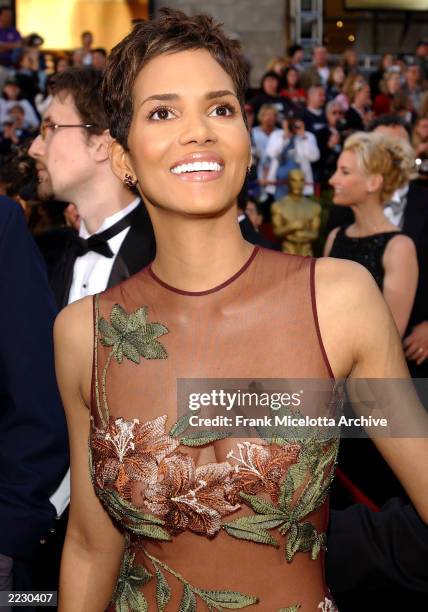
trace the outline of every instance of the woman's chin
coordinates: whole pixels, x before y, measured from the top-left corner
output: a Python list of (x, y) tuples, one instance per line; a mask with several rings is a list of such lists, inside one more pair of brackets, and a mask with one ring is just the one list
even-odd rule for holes
[(332, 202), (333, 200), (333, 204), (339, 206), (346, 206), (350, 205), (339, 196), (334, 196)]

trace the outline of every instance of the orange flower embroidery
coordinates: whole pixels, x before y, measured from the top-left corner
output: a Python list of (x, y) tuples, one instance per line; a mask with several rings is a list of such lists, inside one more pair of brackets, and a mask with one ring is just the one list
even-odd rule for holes
[(267, 491), (273, 502), (277, 503), (281, 484), (288, 468), (297, 461), (301, 446), (297, 444), (289, 444), (282, 446), (272, 444), (263, 446), (245, 441), (245, 444), (238, 443), (239, 456), (235, 456), (233, 449), (228, 454), (226, 458), (236, 460), (227, 497), (233, 502), (237, 502), (240, 498), (239, 493), (255, 494), (261, 491)]
[(127, 421), (122, 418), (111, 418), (106, 429), (95, 429), (91, 434), (91, 443), (97, 486), (103, 488), (108, 485), (115, 487), (125, 499), (130, 499), (131, 495), (130, 486), (131, 481), (142, 481), (148, 484), (156, 481), (159, 462), (179, 446), (179, 442), (170, 437), (165, 431), (166, 415), (164, 415), (140, 425), (139, 419)]
[(144, 503), (152, 513), (163, 518), (172, 532), (178, 532), (186, 529), (207, 535), (212, 536), (220, 530), (222, 517), (233, 512), (239, 508), (239, 504), (235, 505), (228, 502), (225, 497), (226, 484), (233, 469), (229, 463), (209, 464), (197, 467), (190, 456), (178, 452), (173, 455), (162, 460), (159, 466), (158, 482), (149, 486), (145, 491)]

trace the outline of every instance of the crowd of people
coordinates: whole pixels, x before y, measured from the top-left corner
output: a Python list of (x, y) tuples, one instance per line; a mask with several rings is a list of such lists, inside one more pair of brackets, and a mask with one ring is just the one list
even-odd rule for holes
[[(15, 480), (26, 483), (35, 471), (40, 477), (11, 511), (0, 511), (10, 529), (0, 540), (0, 589), (56, 589), (70, 502), (70, 477), (64, 415), (56, 388), (50, 334), (54, 313), (72, 305), (59, 316), (58, 380), (67, 416), (75, 476), (62, 573), (62, 610), (98, 609), (108, 590), (80, 589), (80, 581), (100, 580), (91, 566), (99, 562), (111, 580), (122, 560), (124, 546), (98, 502), (87, 478), (86, 442), (78, 434), (86, 428), (87, 406), (98, 408), (91, 413), (91, 440), (96, 492), (108, 510), (107, 485), (116, 486), (113, 519), (123, 521), (133, 497), (139, 458), (135, 452), (128, 465), (122, 460), (134, 443), (121, 447), (120, 467), (108, 453), (141, 423), (122, 419), (121, 393), (133, 407), (142, 394), (157, 399), (156, 372), (144, 388), (126, 378), (129, 363), (159, 368), (158, 359), (167, 359), (161, 393), (171, 399), (175, 392), (175, 371), (167, 369), (171, 363), (184, 377), (236, 372), (252, 377), (280, 377), (282, 363), (303, 377), (345, 377), (362, 363), (362, 353), (385, 364), (374, 376), (402, 376), (406, 365), (390, 366), (390, 352), (398, 354), (401, 342), (413, 377), (428, 378), (428, 206), (428, 41), (419, 42), (413, 55), (384, 54), (375, 70), (368, 72), (353, 48), (332, 59), (324, 46), (315, 46), (309, 59), (297, 43), (269, 63), (258, 89), (246, 85), (240, 58), (212, 22), (168, 10), (158, 22), (159, 33), (143, 22), (109, 56), (103, 48), (93, 48), (92, 32), (82, 32), (80, 49), (47, 57), (37, 33), (23, 38), (13, 26), (11, 9), (0, 7), (0, 191), (0, 229), (9, 238), (0, 242), (4, 261), (13, 261), (1, 281), (11, 289), (3, 303), (4, 319), (15, 310), (25, 320), (26, 354), (20, 376), (0, 375), (7, 397), (19, 396), (19, 410), (10, 402), (10, 429), (0, 427), (0, 445), (8, 450), (6, 472), (20, 465)], [(411, 459), (396, 479), (370, 440), (361, 458), (361, 441), (345, 440), (339, 458), (339, 486), (333, 493), (327, 572), (330, 588), (344, 612), (379, 609), (379, 605), (419, 606), (428, 591), (426, 574), (414, 570), (428, 550), (424, 500), (410, 479)], [(231, 258), (225, 264), (231, 275), (209, 276), (215, 289), (204, 287), (210, 257), (195, 276), (180, 273), (180, 289), (169, 260), (169, 241), (178, 251), (197, 239), (190, 219), (199, 218), (198, 201), (184, 202), (193, 189), (191, 175), (222, 174), (226, 159), (232, 169), (224, 194), (245, 182), (237, 198), (240, 234), (236, 236), (236, 216), (219, 209), (213, 188), (207, 187), (207, 213), (225, 221), (216, 235)], [(312, 324), (315, 289), (315, 259), (287, 259), (294, 292), (283, 289), (281, 248), (292, 243), (291, 235), (306, 242), (306, 253), (356, 261), (369, 270), (374, 281), (365, 294), (373, 303), (373, 318), (359, 318), (357, 306), (338, 294), (337, 303), (319, 297), (328, 307), (327, 341), (322, 344), (319, 320)], [(155, 412), (136, 436), (154, 436), (156, 459), (143, 478), (153, 477), (155, 463), (164, 466), (156, 499), (147, 497), (146, 505), (165, 520), (148, 526), (156, 531), (165, 524), (173, 536), (182, 530), (215, 535), (214, 513), (224, 516), (237, 509), (239, 497), (220, 497), (220, 475), (205, 474), (217, 483), (201, 523), (161, 499), (174, 462), (187, 461), (187, 471), (199, 455), (176, 452), (178, 442), (164, 431), (163, 417)], [(223, 323), (216, 321), (218, 289), (228, 286), (228, 308), (245, 311), (240, 347), (252, 355), (254, 337), (263, 329), (265, 349), (258, 353), (256, 370), (235, 359), (208, 359), (201, 370), (193, 360), (222, 335)], [(175, 140), (155, 130), (181, 113), (198, 114), (189, 99), (213, 81), (216, 95), (209, 115), (230, 129), (191, 126)], [(147, 603), (138, 588), (150, 580), (139, 564), (132, 580), (122, 572), (141, 554), (130, 538), (114, 600), (115, 610), (144, 610)], [(219, 591), (217, 603), (179, 578), (185, 589), (180, 609), (196, 610), (195, 594), (209, 605), (242, 608), (256, 602), (238, 592)], [(315, 561), (327, 537), (308, 523), (295, 523), (295, 548), (286, 560), (310, 551)], [(178, 339), (162, 323), (148, 323), (147, 306), (126, 317), (140, 298), (133, 296), (135, 274), (144, 270), (140, 279), (160, 320), (170, 318)], [(358, 349), (348, 357), (337, 348), (347, 344), (334, 327), (350, 315), (362, 324), (358, 340), (349, 331), (350, 318), (342, 327)], [(358, 269), (343, 267), (316, 272), (349, 288), (359, 282)], [(165, 602), (149, 594), (163, 610), (171, 595), (154, 547), (144, 553), (152, 562)], [(33, 419), (48, 396), (41, 437), (20, 429), (22, 419)], [(22, 348), (13, 325), (3, 337), (2, 363)], [(278, 368), (270, 358), (277, 335), (276, 322), (290, 333), (294, 341), (276, 349)], [(95, 312), (101, 348), (92, 369), (94, 331), (88, 324)], [(352, 577), (342, 570), (351, 563), (350, 548), (365, 558)], [(175, 148), (184, 154), (162, 174), (163, 156)], [(177, 546), (177, 559), (183, 554), (190, 572), (198, 576), (191, 550)], [(24, 544), (14, 537), (30, 514), (26, 505), (36, 510), (37, 520), (29, 519)], [(147, 108), (141, 122), (129, 99), (133, 90)], [(227, 143), (222, 155), (203, 151), (216, 138)], [(384, 318), (376, 284), (388, 305), (396, 327)], [(15, 414), (19, 412), (20, 444), (11, 445)], [(327, 590), (319, 608), (332, 612), (337, 609)], [(245, 525), (247, 541), (270, 543)], [(236, 116), (242, 111), (250, 139), (251, 151)], [(169, 82), (185, 94), (164, 94), (158, 101), (156, 87), (170, 93)], [(250, 289), (240, 276), (247, 268), (256, 278)], [(232, 333), (222, 339), (232, 352), (238, 338)], [(202, 334), (194, 333), (190, 345), (186, 326), (190, 320)], [(211, 49), (230, 54), (222, 65)], [(183, 181), (169, 185), (170, 175), (183, 173)], [(393, 553), (389, 542), (398, 526), (399, 536)], [(23, 231), (24, 219), (40, 251)], [(201, 479), (190, 495), (211, 484)], [(319, 486), (330, 478), (326, 462)], [(270, 590), (262, 589), (266, 601), (276, 601)], [(200, 237), (217, 247), (204, 228)], [(313, 457), (304, 465), (312, 479)], [(203, 152), (187, 155), (188, 144)], [(366, 554), (373, 541), (379, 554)], [(320, 598), (316, 587), (307, 602)], [(230, 449), (221, 466), (235, 456)], [(229, 95), (230, 80), (238, 96)], [(35, 469), (32, 454), (42, 459)], [(293, 354), (298, 344), (308, 350)], [(237, 274), (231, 262), (243, 265)], [(127, 291), (115, 288), (125, 280)], [(97, 522), (98, 535), (89, 530)], [(25, 217), (10, 199), (22, 206)], [(289, 309), (280, 307), (285, 296)]]

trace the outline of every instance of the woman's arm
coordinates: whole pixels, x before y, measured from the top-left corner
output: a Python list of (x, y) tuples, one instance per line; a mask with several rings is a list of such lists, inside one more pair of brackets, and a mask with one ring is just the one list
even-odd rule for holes
[(70, 445), (71, 481), (71, 498), (69, 519), (61, 565), (59, 608), (60, 612), (103, 612), (110, 601), (116, 583), (124, 548), (123, 537), (113, 524), (95, 494), (91, 481), (88, 467), (89, 405), (92, 362), (93, 335), (92, 324), (92, 298), (86, 298), (69, 306), (60, 313), (55, 324), (56, 369), (59, 386), (66, 413)]
[(418, 424), (417, 433), (420, 438), (376, 437), (372, 440), (407, 492), (422, 520), (428, 523), (428, 472), (426, 468), (428, 461), (428, 414), (421, 405), (411, 384), (398, 333), (388, 308), (373, 278), (365, 268), (353, 262), (330, 258), (317, 260), (316, 273), (316, 295), (319, 323), (325, 349), (336, 378), (350, 377), (352, 384), (363, 385), (375, 378), (375, 388), (383, 392), (377, 397), (379, 406), (384, 407), (386, 397), (388, 411), (397, 421), (401, 418), (404, 427), (413, 422)]
[(383, 295), (391, 311), (394, 320), (401, 337), (404, 335), (413, 305), (418, 279), (418, 266), (415, 246), (412, 240), (407, 236), (401, 234), (390, 240), (385, 250), (383, 258), (383, 264), (385, 272), (383, 288)]
[(324, 257), (328, 257), (330, 253), (334, 243), (334, 241), (338, 232), (340, 228), (338, 227), (332, 230), (328, 235), (327, 239), (324, 246), (324, 250), (323, 253)]

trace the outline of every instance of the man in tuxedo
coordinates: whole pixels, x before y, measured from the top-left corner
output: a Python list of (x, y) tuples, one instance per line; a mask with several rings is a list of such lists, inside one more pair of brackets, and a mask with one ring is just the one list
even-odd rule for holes
[(39, 543), (52, 528), (56, 510), (49, 500), (68, 468), (68, 449), (66, 423), (56, 383), (54, 368), (52, 330), (56, 310), (41, 256), (28, 230), (22, 209), (16, 202), (0, 195), (0, 287), (2, 298), (0, 302), (0, 569), (0, 591), (14, 589), (31, 589), (31, 562)]
[(112, 172), (108, 156), (108, 149), (111, 143), (101, 95), (101, 77), (98, 71), (91, 68), (73, 68), (56, 75), (53, 84), (54, 96), (42, 119), (41, 132), (31, 145), (29, 153), (36, 161), (39, 181), (38, 194), (41, 199), (55, 198), (62, 201), (74, 203), (81, 219), (79, 236), (70, 235), (64, 254), (53, 273), (51, 284), (60, 308), (80, 298), (97, 293), (124, 280), (144, 267), (154, 259), (155, 243), (151, 223), (145, 208), (131, 183), (123, 184)]
[[(150, 263), (155, 256), (155, 240), (149, 216), (131, 181), (124, 185), (113, 173), (110, 166), (108, 151), (111, 142), (101, 94), (101, 76), (99, 71), (87, 67), (73, 68), (56, 75), (53, 81), (53, 99), (42, 119), (40, 134), (33, 142), (28, 152), (36, 161), (38, 172), (38, 194), (41, 199), (54, 198), (61, 201), (74, 203), (80, 218), (79, 235), (70, 233), (62, 256), (52, 274), (51, 283), (59, 308), (85, 296), (95, 294), (124, 280)], [(40, 575), (40, 586), (55, 588), (63, 539), (59, 536), (49, 540), (41, 553), (39, 566), (50, 566), (53, 576)], [(57, 526), (64, 536), (70, 488), (69, 471), (61, 485), (51, 498), (61, 519)]]

